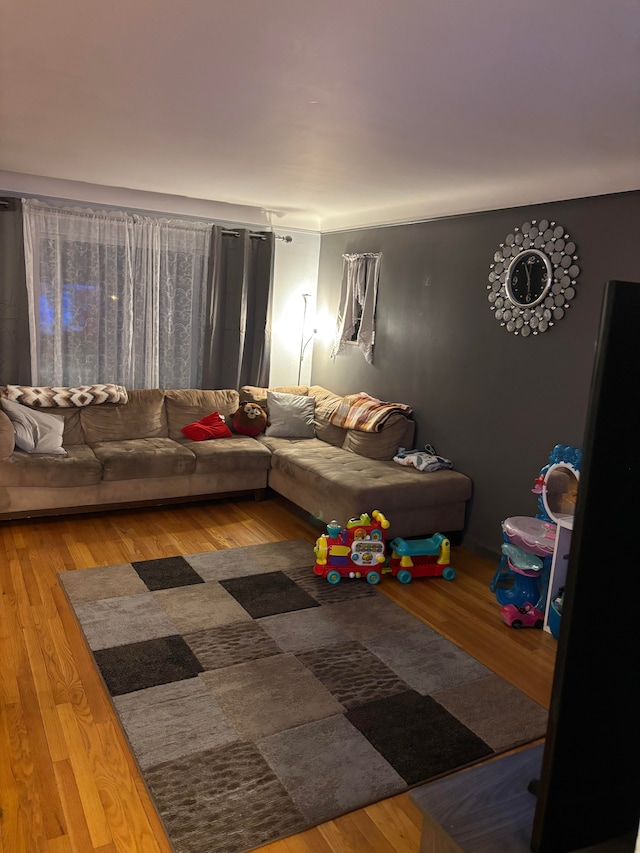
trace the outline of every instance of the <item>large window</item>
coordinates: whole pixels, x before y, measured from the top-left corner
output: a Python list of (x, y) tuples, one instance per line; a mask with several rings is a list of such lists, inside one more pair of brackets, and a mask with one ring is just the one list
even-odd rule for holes
[(24, 201), (26, 271), (30, 313), (32, 382), (41, 385), (72, 385), (114, 382), (130, 387), (201, 387), (207, 292), (207, 279), (212, 223), (159, 219), (116, 211), (100, 211), (52, 207), (38, 200)]

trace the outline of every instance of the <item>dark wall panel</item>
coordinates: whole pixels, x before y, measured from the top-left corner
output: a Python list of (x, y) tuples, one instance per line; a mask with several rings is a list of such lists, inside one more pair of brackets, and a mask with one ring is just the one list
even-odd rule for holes
[[(468, 515), (464, 544), (483, 553), (499, 552), (501, 519), (511, 515), (535, 515), (537, 500), (531, 493), (534, 479), (556, 443), (581, 446), (604, 286), (607, 279), (640, 280), (638, 225), (640, 221), (640, 191), (468, 215), (408, 225), (327, 234), (322, 237), (317, 304), (318, 315), (337, 313), (344, 252), (382, 251), (374, 362), (370, 367), (355, 346), (331, 361), (331, 342), (319, 336), (314, 349), (312, 381), (341, 393), (365, 391), (382, 399), (412, 404), (418, 427), (416, 446), (429, 442), (474, 480), (474, 494)], [(580, 269), (576, 298), (564, 318), (544, 334), (522, 338), (502, 329), (488, 306), (487, 278), (494, 253), (512, 230), (526, 221), (544, 218), (561, 223), (576, 243)], [(621, 417), (627, 402), (621, 400)]]

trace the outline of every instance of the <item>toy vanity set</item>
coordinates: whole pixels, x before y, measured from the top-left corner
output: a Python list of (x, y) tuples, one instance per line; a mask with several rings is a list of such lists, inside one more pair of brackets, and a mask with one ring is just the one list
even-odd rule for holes
[(538, 495), (539, 513), (534, 517), (516, 516), (505, 519), (502, 523), (503, 542), (501, 547), (502, 557), (489, 587), (502, 607), (501, 618), (509, 625), (515, 628), (527, 627), (544, 628), (558, 638), (571, 537), (577, 494), (582, 453), (579, 449), (565, 445), (556, 445), (550, 455), (548, 463), (536, 478), (532, 492)]
[(331, 521), (327, 526), (327, 532), (318, 538), (314, 547), (316, 558), (314, 573), (324, 578), (331, 584), (337, 584), (344, 578), (362, 578), (371, 584), (379, 583), (383, 574), (389, 573), (403, 584), (409, 583), (413, 577), (441, 577), (451, 581), (455, 576), (455, 571), (450, 565), (450, 541), (440, 533), (426, 539), (409, 541), (398, 537), (389, 542), (390, 553), (387, 553), (385, 538), (390, 523), (380, 511), (374, 510), (370, 515), (366, 513), (349, 520), (343, 529), (337, 521)]

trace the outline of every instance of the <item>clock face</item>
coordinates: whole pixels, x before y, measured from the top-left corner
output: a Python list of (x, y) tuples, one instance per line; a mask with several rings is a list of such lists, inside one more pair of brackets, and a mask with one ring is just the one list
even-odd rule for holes
[(533, 249), (523, 252), (513, 259), (507, 270), (506, 285), (507, 294), (515, 305), (523, 307), (532, 307), (540, 303), (544, 298), (551, 285), (552, 279), (552, 270), (548, 257), (538, 250)]
[(554, 221), (542, 219), (526, 222), (508, 235), (495, 252), (490, 267), (487, 286), (489, 304), (495, 318), (506, 331), (520, 337), (536, 336), (550, 329), (564, 317), (576, 295), (576, 287), (580, 269), (577, 263), (576, 245), (562, 226)]

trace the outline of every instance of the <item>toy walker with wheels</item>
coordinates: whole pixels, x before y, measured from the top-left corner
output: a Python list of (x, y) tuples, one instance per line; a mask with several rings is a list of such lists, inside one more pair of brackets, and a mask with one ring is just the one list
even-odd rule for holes
[(386, 558), (385, 535), (390, 523), (380, 511), (374, 510), (370, 515), (366, 513), (349, 520), (344, 529), (334, 520), (327, 527), (327, 533), (318, 538), (314, 547), (316, 558), (314, 573), (325, 578), (330, 584), (338, 584), (342, 578), (365, 578), (370, 585), (379, 583)]
[(344, 578), (362, 578), (371, 584), (379, 583), (383, 574), (389, 573), (403, 584), (409, 583), (413, 577), (443, 577), (446, 581), (455, 578), (455, 571), (450, 564), (450, 541), (445, 535), (438, 533), (427, 539), (407, 540), (397, 537), (390, 543), (391, 555), (387, 558), (385, 539), (390, 523), (380, 511), (374, 510), (370, 515), (366, 513), (349, 520), (343, 529), (337, 521), (331, 521), (327, 526), (327, 532), (318, 538), (314, 547), (316, 558), (314, 573), (332, 584), (337, 584)]
[(438, 533), (427, 539), (408, 541), (398, 537), (391, 541), (390, 545), (392, 552), (388, 570), (403, 584), (409, 583), (413, 577), (434, 577), (441, 576), (446, 580), (453, 580), (455, 576), (455, 571), (450, 564), (450, 541), (442, 534)]

